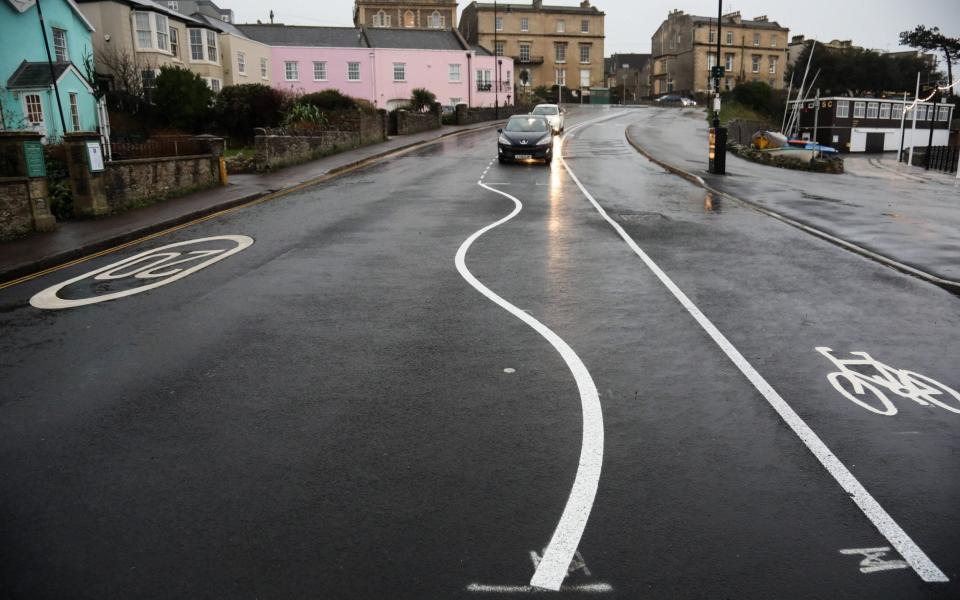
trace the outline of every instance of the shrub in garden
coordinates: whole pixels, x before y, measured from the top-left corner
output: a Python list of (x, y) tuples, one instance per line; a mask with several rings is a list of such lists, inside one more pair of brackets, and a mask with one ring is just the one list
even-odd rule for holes
[(205, 81), (197, 74), (183, 68), (162, 66), (156, 80), (156, 88), (153, 93), (154, 112), (156, 120), (165, 125), (181, 130), (197, 133), (205, 131), (209, 124), (214, 94)]
[(247, 140), (252, 139), (254, 127), (275, 127), (280, 124), (286, 99), (283, 93), (276, 89), (262, 84), (245, 84), (225, 87), (217, 96), (214, 103), (213, 113), (215, 123), (232, 137)]
[(424, 88), (417, 88), (412, 90), (411, 96), (409, 102), (410, 110), (416, 112), (424, 112), (432, 108), (436, 101), (436, 95), (432, 92)]

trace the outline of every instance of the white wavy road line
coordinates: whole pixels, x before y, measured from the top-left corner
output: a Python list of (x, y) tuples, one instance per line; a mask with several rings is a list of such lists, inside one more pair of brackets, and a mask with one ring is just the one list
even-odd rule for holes
[(474, 242), (489, 231), (509, 221), (522, 210), (523, 205), (516, 197), (486, 185), (480, 180), (478, 186), (514, 201), (514, 210), (505, 217), (475, 232), (459, 248), (455, 260), (457, 270), (468, 283), (487, 298), (532, 328), (554, 347), (567, 365), (576, 382), (581, 399), (583, 423), (581, 452), (576, 477), (564, 511), (541, 561), (530, 583), (532, 587), (556, 591), (560, 590), (587, 523), (597, 491), (603, 458), (604, 432), (601, 406), (596, 386), (588, 370), (580, 358), (564, 340), (539, 321), (495, 293), (477, 279), (466, 266), (466, 254)]
[(924, 582), (949, 582), (948, 578), (872, 496), (842, 462), (832, 452), (818, 436), (705, 315), (648, 255), (637, 244), (617, 222), (613, 220), (581, 182), (563, 158), (561, 153), (560, 162), (584, 195), (601, 215), (714, 341), (762, 395), (857, 505), (877, 529), (893, 546), (921, 578)]

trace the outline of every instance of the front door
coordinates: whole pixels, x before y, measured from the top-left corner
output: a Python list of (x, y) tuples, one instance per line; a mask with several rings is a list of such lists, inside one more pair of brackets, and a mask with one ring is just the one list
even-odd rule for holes
[(880, 132), (878, 133), (867, 133), (865, 152), (868, 153), (881, 153), (884, 151), (885, 143), (885, 133)]
[(23, 96), (23, 113), (28, 125), (28, 128), (38, 132), (45, 138), (47, 134), (47, 130), (42, 103), (42, 97), (40, 93), (25, 93)]

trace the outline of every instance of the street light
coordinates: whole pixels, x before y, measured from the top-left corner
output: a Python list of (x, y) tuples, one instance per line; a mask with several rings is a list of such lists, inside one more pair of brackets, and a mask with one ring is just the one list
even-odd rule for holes
[(720, 111), (721, 107), (720, 94), (720, 81), (723, 74), (723, 67), (720, 67), (722, 22), (723, 11), (722, 6), (722, 0), (719, 0), (716, 44), (716, 63), (712, 70), (712, 74), (714, 81), (714, 99), (712, 127), (709, 134), (709, 171), (714, 174), (725, 175), (725, 158), (726, 152), (727, 130), (720, 126)]

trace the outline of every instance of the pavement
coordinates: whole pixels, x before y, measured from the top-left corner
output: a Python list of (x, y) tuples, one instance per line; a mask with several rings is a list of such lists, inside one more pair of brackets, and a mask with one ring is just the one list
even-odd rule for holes
[(209, 189), (161, 202), (145, 208), (97, 219), (62, 222), (57, 232), (35, 234), (16, 240), (0, 243), (0, 283), (124, 243), (279, 192), (321, 181), (326, 178), (369, 163), (390, 154), (454, 135), (487, 129), (497, 124), (490, 122), (465, 126), (445, 126), (438, 130), (391, 138), (384, 143), (371, 145), (269, 173), (230, 175), (228, 186)]
[(498, 165), (494, 131), (452, 137), (325, 181), (0, 290), (0, 595), (6, 598), (365, 598), (428, 599), (523, 598), (535, 591), (556, 598), (942, 600), (960, 597), (960, 393), (959, 298), (940, 287), (888, 268), (745, 205), (703, 190), (642, 157), (627, 143), (626, 130), (647, 118), (645, 110), (590, 107), (572, 110), (553, 165)]
[(847, 173), (840, 175), (812, 173), (771, 168), (727, 154), (727, 176), (715, 176), (707, 172), (705, 153), (708, 126), (702, 109), (669, 109), (649, 108), (639, 111), (640, 117), (626, 132), (631, 143), (662, 164), (694, 180), (699, 179), (712, 190), (726, 194), (773, 213), (864, 255), (957, 291), (960, 285), (960, 212), (957, 208), (960, 180), (948, 175), (932, 173), (897, 163), (893, 155), (845, 155)]

